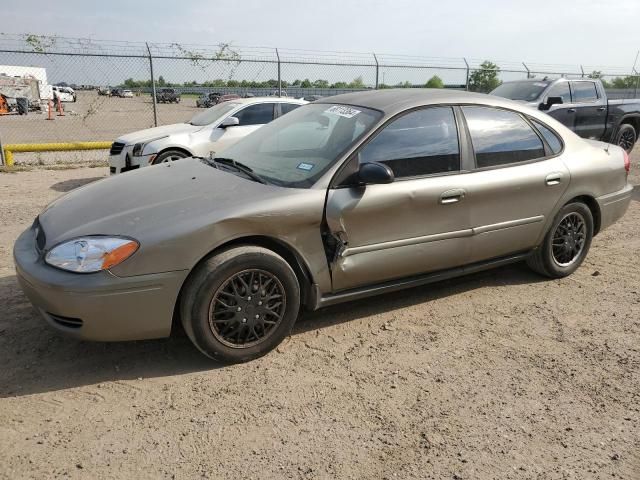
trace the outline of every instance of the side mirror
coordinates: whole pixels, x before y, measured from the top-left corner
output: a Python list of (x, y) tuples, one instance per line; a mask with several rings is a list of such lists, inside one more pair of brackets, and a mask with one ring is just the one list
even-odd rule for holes
[(236, 117), (231, 116), (226, 118), (221, 122), (220, 127), (221, 128), (226, 128), (239, 125), (239, 119)]
[(546, 103), (541, 103), (539, 107), (540, 110), (548, 110), (554, 105), (558, 104), (562, 104), (564, 103), (562, 97), (556, 96), (550, 96), (552, 97), (548, 97)]
[(392, 170), (388, 166), (378, 162), (368, 162), (360, 165), (357, 177), (358, 181), (363, 184), (388, 184), (394, 182), (394, 175)]

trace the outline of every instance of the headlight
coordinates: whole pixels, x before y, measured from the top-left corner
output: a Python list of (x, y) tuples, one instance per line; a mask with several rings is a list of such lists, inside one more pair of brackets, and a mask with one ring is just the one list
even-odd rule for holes
[(146, 143), (136, 143), (133, 148), (132, 152), (133, 156), (141, 156), (143, 152)]
[(131, 256), (139, 247), (139, 243), (131, 239), (118, 237), (88, 236), (74, 239), (63, 243), (56, 246), (47, 253), (45, 260), (48, 264), (64, 270), (81, 273), (95, 272), (107, 269), (119, 264)]

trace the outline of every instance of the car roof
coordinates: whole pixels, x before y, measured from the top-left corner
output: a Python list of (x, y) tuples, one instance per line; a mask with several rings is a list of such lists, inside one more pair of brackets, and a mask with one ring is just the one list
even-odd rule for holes
[(447, 89), (401, 88), (395, 89), (370, 90), (325, 97), (314, 102), (314, 104), (344, 104), (369, 108), (379, 110), (389, 116), (411, 108), (427, 105), (438, 104), (479, 104), (504, 107), (518, 110), (522, 110), (522, 105), (516, 102), (499, 97), (478, 93)]
[(267, 96), (263, 97), (256, 97), (242, 98), (232, 99), (228, 101), (239, 104), (244, 104), (263, 103), (267, 102), (272, 103), (293, 103), (302, 105), (308, 103), (307, 101), (297, 99), (289, 97), (280, 97)]

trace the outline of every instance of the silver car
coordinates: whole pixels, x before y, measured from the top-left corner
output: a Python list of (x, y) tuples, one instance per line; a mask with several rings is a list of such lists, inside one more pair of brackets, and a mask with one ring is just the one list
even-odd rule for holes
[(25, 293), (51, 326), (85, 340), (128, 340), (169, 336), (175, 317), (193, 342), (207, 356), (226, 362), (247, 361), (268, 352), (288, 335), (302, 308), (313, 310), (337, 303), (450, 278), (513, 262), (526, 261), (537, 273), (556, 279), (570, 274), (584, 261), (594, 236), (621, 217), (629, 205), (633, 188), (627, 181), (630, 159), (620, 147), (582, 139), (545, 114), (511, 101), (485, 95), (444, 91), (407, 89), (360, 92), (332, 97), (303, 106), (253, 133), (212, 159), (188, 159), (105, 179), (72, 192), (49, 205), (17, 240), (14, 251), (17, 275)]
[(111, 175), (192, 156), (208, 156), (231, 145), (263, 125), (308, 102), (292, 99), (267, 97), (259, 98), (255, 97), (248, 99), (237, 99), (219, 104), (197, 114), (187, 123), (172, 124), (143, 130), (127, 134), (118, 138), (111, 146), (109, 160), (110, 171)]

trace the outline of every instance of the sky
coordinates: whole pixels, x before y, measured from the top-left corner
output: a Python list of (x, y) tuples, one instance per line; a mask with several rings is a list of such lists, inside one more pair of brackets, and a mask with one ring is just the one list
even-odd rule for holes
[(235, 0), (133, 1), (112, 0), (105, 2), (74, 0), (53, 2), (49, 0), (21, 0), (3, 11), (2, 33), (29, 33), (108, 40), (122, 40), (214, 45), (222, 42), (242, 46), (261, 46), (328, 51), (369, 52), (436, 57), (460, 57), (543, 64), (584, 65), (604, 69), (608, 66), (631, 70), (640, 45), (640, 0), (615, 0), (615, 7), (605, 0), (463, 0), (448, 1), (410, 0), (327, 0), (312, 2), (300, 0)]

